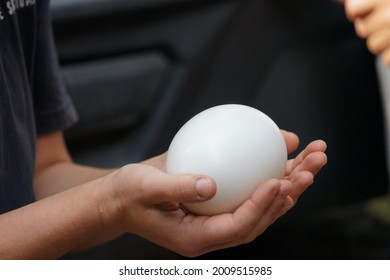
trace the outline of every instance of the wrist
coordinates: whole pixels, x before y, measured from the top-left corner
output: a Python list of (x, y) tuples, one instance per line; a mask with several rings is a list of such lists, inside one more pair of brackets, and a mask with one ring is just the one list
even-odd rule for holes
[(122, 203), (119, 196), (116, 191), (114, 182), (115, 180), (117, 171), (98, 179), (99, 181), (95, 190), (96, 210), (98, 215), (100, 228), (103, 232), (107, 232), (107, 231), (119, 233), (123, 233), (124, 231), (121, 226), (120, 220), (122, 215), (123, 209)]
[(89, 233), (87, 238), (72, 250), (75, 252), (84, 250), (106, 242), (115, 238), (124, 233), (125, 231), (120, 228), (121, 223), (119, 222), (121, 213), (121, 207), (119, 207), (119, 202), (112, 191), (113, 187), (113, 178), (115, 177), (112, 173), (103, 177), (91, 181), (80, 187), (80, 189), (83, 193), (84, 200), (88, 198), (88, 202), (82, 202), (88, 208), (83, 212), (88, 216), (85, 224), (85, 228), (88, 228)]

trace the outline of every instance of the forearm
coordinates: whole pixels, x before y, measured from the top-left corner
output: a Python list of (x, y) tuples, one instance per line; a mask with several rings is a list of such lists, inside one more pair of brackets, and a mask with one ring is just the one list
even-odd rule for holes
[(61, 162), (49, 166), (35, 175), (34, 180), (34, 192), (37, 200), (62, 192), (71, 188), (88, 182), (102, 177), (114, 171), (114, 169), (104, 169), (85, 166), (80, 165), (69, 162)]
[(100, 221), (102, 194), (101, 189), (105, 187), (105, 179), (99, 179), (83, 185), (44, 199), (0, 216), (0, 259), (52, 259), (57, 258), (69, 252), (82, 248), (95, 241), (96, 236), (108, 236), (114, 234), (108, 229), (103, 228)]
[(34, 192), (38, 200), (63, 191), (101, 177), (102, 177), (114, 171), (113, 170), (105, 169), (83, 166), (73, 163), (71, 157), (68, 152), (61, 132), (56, 132), (52, 133), (40, 135), (37, 139), (36, 158), (34, 180)]

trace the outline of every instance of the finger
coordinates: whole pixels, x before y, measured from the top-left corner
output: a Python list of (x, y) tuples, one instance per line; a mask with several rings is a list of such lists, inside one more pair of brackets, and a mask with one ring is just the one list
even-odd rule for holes
[[(274, 180), (266, 183), (268, 188), (272, 183), (279, 184), (278, 193), (274, 188), (270, 194), (273, 193), (272, 196), (268, 196), (268, 202), (266, 206), (264, 204), (264, 189), (266, 185), (259, 186), (259, 191), (254, 193), (250, 200), (245, 203), (232, 214), (232, 221), (236, 223), (233, 234), (224, 239), (219, 239), (218, 243), (211, 244), (206, 246), (201, 250), (203, 253), (216, 250), (223, 248), (232, 247), (253, 241), (258, 236), (264, 232), (274, 221), (290, 209), (292, 205), (292, 201), (287, 194), (290, 192), (291, 183), (288, 181), (279, 181)], [(229, 228), (223, 228), (224, 232), (228, 232)]]
[(285, 140), (288, 154), (292, 153), (293, 152), (298, 148), (299, 144), (299, 137), (295, 134), (291, 132), (285, 130), (281, 130), (282, 133)]
[[(272, 182), (276, 180), (272, 180), (261, 184), (248, 201), (245, 202), (234, 214), (234, 215), (238, 221), (242, 221), (240, 226), (244, 228), (250, 228), (256, 225), (255, 227), (259, 232), (259, 227), (261, 227), (261, 233), (279, 216), (284, 204), (287, 197), (290, 191), (287, 186), (291, 185), (290, 182), (285, 180)], [(271, 184), (276, 184), (279, 186), (278, 191), (273, 198), (270, 195), (268, 198), (268, 203), (264, 206), (264, 193), (262, 189), (266, 183)], [(250, 215), (253, 215), (251, 220), (246, 221), (241, 217), (250, 217)]]
[(390, 21), (389, 23), (390, 15), (390, 11), (389, 7), (385, 8), (382, 7), (381, 9), (377, 9), (368, 15), (364, 17), (358, 18), (356, 18), (355, 23), (355, 29), (359, 37), (366, 38), (371, 34), (379, 30), (384, 28), (389, 27)]
[(383, 28), (375, 32), (369, 36), (368, 35), (367, 42), (367, 46), (370, 51), (374, 54), (378, 54), (382, 52), (387, 48), (390, 46), (390, 27), (386, 28)]
[(308, 155), (304, 159), (287, 177), (287, 178), (291, 178), (297, 173), (303, 171), (307, 171), (313, 174), (314, 175), (316, 175), (327, 162), (327, 157), (325, 153), (321, 152), (313, 152)]
[(216, 184), (214, 180), (205, 176), (185, 174), (183, 175), (171, 175), (161, 172), (158, 177), (155, 173), (146, 184), (148, 186), (144, 189), (147, 193), (145, 197), (154, 203), (177, 202), (199, 202), (207, 200), (213, 197), (216, 192)]
[(255, 229), (252, 233), (253, 234), (252, 238), (256, 237), (263, 232), (280, 217), (285, 213), (293, 206), (293, 202), (290, 196), (289, 196), (293, 189), (293, 185), (290, 181), (286, 180), (280, 180), (280, 190), (277, 196), (272, 203), (272, 204), (258, 221), (258, 223)]
[(375, 8), (376, 4), (376, 0), (346, 0), (344, 1), (346, 13), (348, 18), (351, 20), (355, 19), (357, 17), (362, 17), (366, 15)]
[[(291, 182), (284, 180), (280, 181), (274, 180), (270, 180), (262, 184), (252, 196), (250, 200), (245, 203), (234, 212), (229, 219), (230, 223), (223, 223), (223, 227), (218, 227), (219, 231), (216, 233), (216, 237), (219, 235), (218, 242), (210, 242), (200, 249), (198, 253), (202, 254), (219, 249), (231, 247), (250, 242), (265, 231), (275, 220), (286, 213), (294, 204), (294, 199), (297, 200), (300, 195), (312, 181), (312, 175), (308, 172), (299, 175)], [(210, 218), (207, 222), (214, 222)], [(227, 236), (220, 238), (223, 234)]]
[(389, 66), (390, 66), (390, 48), (387, 48), (386, 50), (382, 52), (381, 57), (381, 61), (382, 59), (383, 63)]
[(307, 156), (312, 153), (317, 152), (325, 152), (327, 148), (327, 144), (323, 141), (321, 140), (317, 140), (312, 142), (311, 142), (302, 152), (297, 155), (297, 157), (287, 162), (286, 171), (286, 176), (290, 175), (293, 170), (302, 163)]
[(220, 244), (225, 244), (231, 242), (235, 242), (244, 238), (256, 227), (259, 221), (263, 217), (279, 194), (281, 184), (279, 180), (271, 179), (261, 184), (257, 189), (250, 199), (245, 202), (232, 214), (224, 214), (213, 216), (206, 220), (203, 224), (203, 239), (206, 237), (203, 248)]
[(297, 173), (296, 173), (293, 178), (292, 177), (290, 181), (292, 185), (290, 194), (289, 195), (293, 201), (293, 205), (295, 205), (298, 199), (302, 194), (309, 186), (313, 184), (314, 180), (314, 175), (311, 173), (307, 171), (302, 171)]

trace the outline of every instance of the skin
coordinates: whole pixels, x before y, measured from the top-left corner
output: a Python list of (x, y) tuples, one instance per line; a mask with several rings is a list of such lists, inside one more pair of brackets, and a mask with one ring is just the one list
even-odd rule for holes
[(355, 29), (358, 36), (366, 40), (368, 49), (374, 54), (381, 55), (381, 59), (385, 64), (390, 65), (390, 0), (343, 0), (348, 19), (354, 23)]
[[(61, 132), (38, 136), (35, 180), (34, 185), (37, 201), (31, 204), (0, 216), (0, 259), (54, 259), (70, 252), (82, 250), (112, 239), (126, 232), (134, 233), (155, 243), (185, 256), (194, 257), (211, 251), (251, 242), (262, 233), (276, 220), (294, 206), (300, 196), (313, 181), (315, 175), (327, 162), (325, 142), (320, 140), (312, 142), (294, 159), (288, 161), (284, 180), (272, 179), (262, 183), (250, 198), (234, 212), (213, 216), (195, 216), (181, 209), (179, 202), (195, 202), (210, 199), (216, 193), (216, 185), (212, 178), (202, 175), (191, 174), (181, 175), (169, 175), (165, 173), (165, 154), (158, 156), (137, 164), (130, 164), (115, 170), (108, 170), (82, 166), (73, 163), (66, 148)], [(295, 134), (283, 131), (289, 153), (298, 148), (299, 140)]]

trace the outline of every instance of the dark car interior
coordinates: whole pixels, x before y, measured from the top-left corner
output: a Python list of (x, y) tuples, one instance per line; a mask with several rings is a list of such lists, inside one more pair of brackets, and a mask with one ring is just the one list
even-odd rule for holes
[[(198, 258), (209, 259), (302, 259), (387, 258), (389, 225), (367, 210), (367, 202), (389, 193), (382, 108), (374, 60), (366, 48), (365, 42), (356, 36), (352, 25), (345, 17), (343, 6), (331, 0), (271, 0), (76, 0), (52, 0), (53, 25), (59, 58), (68, 89), (76, 105), (81, 120), (65, 133), (68, 147), (76, 162), (103, 167), (116, 167), (148, 158), (166, 151), (174, 135), (185, 122), (198, 112), (219, 104), (236, 103), (250, 105), (266, 113), (282, 128), (297, 133), (301, 139), (300, 149), (314, 139), (324, 139), (328, 145), (328, 163), (292, 210), (252, 243), (207, 254)], [(66, 258), (109, 259), (180, 259), (184, 258), (138, 237), (128, 234), (104, 245)]]

